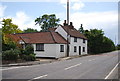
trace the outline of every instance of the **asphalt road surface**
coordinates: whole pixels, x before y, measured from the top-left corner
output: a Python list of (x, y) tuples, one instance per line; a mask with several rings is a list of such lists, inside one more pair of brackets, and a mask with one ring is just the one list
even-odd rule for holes
[(27, 66), (12, 67), (4, 68), (2, 70), (2, 78), (5, 79), (29, 79), (29, 81), (31, 81), (37, 79), (118, 79), (118, 51), (113, 51), (115, 52), (106, 53), (99, 55), (93, 55), (87, 56), (76, 58), (69, 60), (59, 61), (51, 63), (37, 65)]

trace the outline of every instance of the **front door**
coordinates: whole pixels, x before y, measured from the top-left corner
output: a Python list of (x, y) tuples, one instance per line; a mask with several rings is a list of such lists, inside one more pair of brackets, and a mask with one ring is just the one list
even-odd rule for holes
[(79, 55), (81, 55), (81, 46), (79, 46)]

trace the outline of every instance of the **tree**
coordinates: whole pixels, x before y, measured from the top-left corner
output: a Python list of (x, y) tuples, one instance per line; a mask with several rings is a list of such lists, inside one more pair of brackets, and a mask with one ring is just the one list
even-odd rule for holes
[(116, 46), (117, 50), (120, 50), (120, 44), (119, 44)]
[(12, 23), (12, 19), (3, 19), (2, 22), (3, 22), (2, 27), (2, 33), (7, 34), (22, 33), (20, 32), (22, 32), (18, 27), (17, 25)]
[(82, 26), (77, 30), (81, 33), (84, 33), (84, 30)]
[(36, 29), (28, 28), (27, 29), (22, 31), (25, 33), (27, 33), (38, 32)]
[(41, 17), (36, 18), (35, 21), (36, 25), (39, 24), (39, 26), (40, 26), (42, 30), (40, 31), (48, 31), (48, 28), (53, 28), (59, 25), (58, 22), (61, 20), (58, 18), (56, 18), (55, 14), (48, 15), (46, 14)]
[(8, 37), (9, 34), (20, 33), (22, 32), (18, 27), (17, 25), (12, 23), (12, 19), (3, 19), (2, 22), (2, 42), (5, 44), (10, 43), (8, 42), (12, 40)]
[(96, 29), (90, 29), (90, 32), (89, 30), (85, 30), (84, 34), (88, 39), (88, 49), (89, 53), (94, 54), (106, 52), (109, 52), (115, 50), (115, 46), (112, 40), (104, 36), (104, 31)]
[(106, 52), (114, 51), (115, 50), (115, 46), (113, 41), (110, 39), (104, 36), (103, 43), (103, 48), (105, 48), (101, 51)]

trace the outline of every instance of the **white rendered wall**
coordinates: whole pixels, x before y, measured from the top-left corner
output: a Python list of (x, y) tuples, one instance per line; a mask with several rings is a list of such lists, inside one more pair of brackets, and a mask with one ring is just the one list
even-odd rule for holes
[[(61, 57), (65, 57), (66, 53), (66, 45), (64, 44), (44, 44), (44, 51), (36, 51), (36, 44), (33, 44), (34, 50), (35, 55), (36, 53), (36, 57), (53, 57), (57, 58)], [(60, 52), (60, 45), (64, 45), (64, 52)]]
[[(70, 37), (70, 35), (68, 38), (70, 39), (68, 39), (70, 43), (69, 46), (69, 56), (75, 55), (79, 55), (79, 46), (81, 46), (81, 55), (86, 54), (87, 54), (87, 41), (86, 39), (84, 44), (83, 41), (83, 39), (79, 38), (77, 38), (77, 42), (74, 42), (74, 37)], [(60, 26), (54, 31), (57, 32), (67, 40), (67, 35), (66, 31)], [(78, 47), (77, 48), (77, 52), (74, 52), (74, 46)], [(85, 52), (83, 52), (83, 47), (85, 47)], [(66, 46), (66, 50), (67, 52), (67, 48)]]
[[(81, 55), (86, 54), (87, 54), (87, 41), (86, 39), (84, 44), (83, 41), (83, 39), (77, 38), (77, 42), (74, 42), (74, 37), (70, 37), (70, 45), (69, 43), (70, 49), (70, 53), (69, 51), (70, 56), (77, 55), (79, 55), (79, 46), (81, 46)], [(74, 46), (78, 47), (77, 48), (77, 50), (78, 51), (74, 52)], [(83, 52), (83, 47), (85, 47), (85, 52)]]
[(67, 40), (67, 34), (65, 30), (60, 26), (54, 31), (57, 32)]
[[(66, 50), (67, 45), (65, 44), (56, 44), (56, 56), (57, 58), (61, 57), (65, 57), (67, 53), (67, 48)], [(60, 52), (60, 45), (64, 45), (64, 52)]]

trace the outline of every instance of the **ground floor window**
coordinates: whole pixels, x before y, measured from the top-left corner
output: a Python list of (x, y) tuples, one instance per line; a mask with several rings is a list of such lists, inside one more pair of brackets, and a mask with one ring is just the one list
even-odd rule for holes
[(85, 47), (83, 47), (83, 52), (85, 52)]
[(36, 51), (44, 51), (44, 44), (36, 44)]
[(64, 45), (60, 45), (60, 52), (64, 52)]
[(74, 52), (77, 52), (77, 48), (78, 47), (74, 46)]

